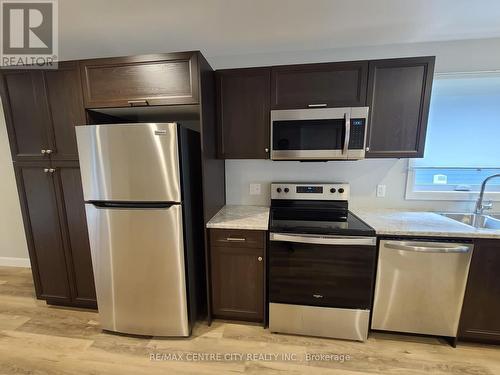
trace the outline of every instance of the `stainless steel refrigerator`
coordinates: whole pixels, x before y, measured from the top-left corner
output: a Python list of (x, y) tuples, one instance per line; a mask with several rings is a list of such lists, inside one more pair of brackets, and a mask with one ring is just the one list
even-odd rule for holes
[(76, 126), (79, 156), (100, 322), (102, 329), (130, 334), (164, 336), (189, 336), (192, 324), (203, 305), (203, 259), (200, 142), (199, 133), (185, 128), (175, 123), (135, 123)]

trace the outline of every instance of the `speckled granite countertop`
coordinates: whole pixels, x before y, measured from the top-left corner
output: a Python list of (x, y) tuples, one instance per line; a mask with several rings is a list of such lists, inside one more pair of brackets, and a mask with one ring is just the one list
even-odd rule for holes
[(269, 207), (238, 205), (226, 205), (206, 224), (207, 228), (228, 229), (264, 230), (268, 230), (269, 220)]
[(465, 238), (500, 238), (500, 231), (477, 229), (438, 214), (430, 212), (419, 212), (379, 209), (381, 210), (353, 210), (353, 213), (375, 229), (377, 235), (426, 236)]

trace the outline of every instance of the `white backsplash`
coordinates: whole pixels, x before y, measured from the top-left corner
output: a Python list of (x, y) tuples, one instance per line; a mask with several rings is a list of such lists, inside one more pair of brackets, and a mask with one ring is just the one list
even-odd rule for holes
[[(408, 163), (406, 159), (369, 159), (358, 161), (308, 162), (257, 160), (226, 160), (226, 204), (257, 205), (270, 205), (270, 183), (275, 182), (349, 182), (351, 187), (350, 207), (354, 209), (373, 208), (390, 208), (410, 210), (439, 211), (469, 211), (473, 209), (475, 202), (437, 201), (405, 200), (407, 168)], [(261, 195), (250, 195), (249, 185), (253, 183), (261, 184)], [(376, 189), (378, 184), (386, 185), (386, 197), (376, 197)], [(500, 211), (500, 206), (497, 201), (493, 211)]]

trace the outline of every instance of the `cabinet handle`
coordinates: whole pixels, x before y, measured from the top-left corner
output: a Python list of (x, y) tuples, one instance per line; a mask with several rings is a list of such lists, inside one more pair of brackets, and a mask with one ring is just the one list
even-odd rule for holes
[(229, 237), (225, 239), (227, 240), (225, 241), (240, 242), (245, 242), (246, 240), (246, 238), (239, 238), (233, 237)]
[(53, 153), (53, 150), (49, 149), (48, 149), (44, 151), (47, 153), (45, 154), (49, 154)]
[(262, 262), (263, 258), (260, 256), (257, 258), (259, 262)]
[(370, 147), (366, 147), (365, 150), (366, 151), (370, 151)]
[(265, 148), (265, 152), (268, 153), (269, 152), (269, 148)]
[(319, 294), (313, 294), (313, 297), (319, 299), (323, 298), (323, 295)]
[(41, 150), (41, 154), (46, 154), (47, 152), (47, 150), (43, 149)]
[(146, 100), (129, 100), (128, 103), (131, 106), (148, 106), (148, 101)]
[(311, 108), (318, 108), (327, 107), (327, 104), (326, 103), (323, 103), (319, 104), (308, 104), (308, 107)]
[(55, 169), (53, 168), (49, 168), (48, 171), (50, 173), (54, 173), (55, 171)]
[(44, 173), (48, 173), (49, 172), (49, 168), (44, 168), (43, 171)]

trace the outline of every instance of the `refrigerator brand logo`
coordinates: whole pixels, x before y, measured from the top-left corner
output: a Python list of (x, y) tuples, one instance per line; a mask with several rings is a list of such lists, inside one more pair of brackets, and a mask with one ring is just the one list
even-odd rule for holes
[(1, 0), (1, 14), (0, 18), (2, 22), (1, 33), (1, 54), (0, 59), (2, 68), (15, 68), (19, 67), (37, 69), (57, 68), (58, 46), (57, 29), (57, 0)]
[(167, 134), (167, 130), (155, 130), (154, 133), (156, 135), (165, 135)]

